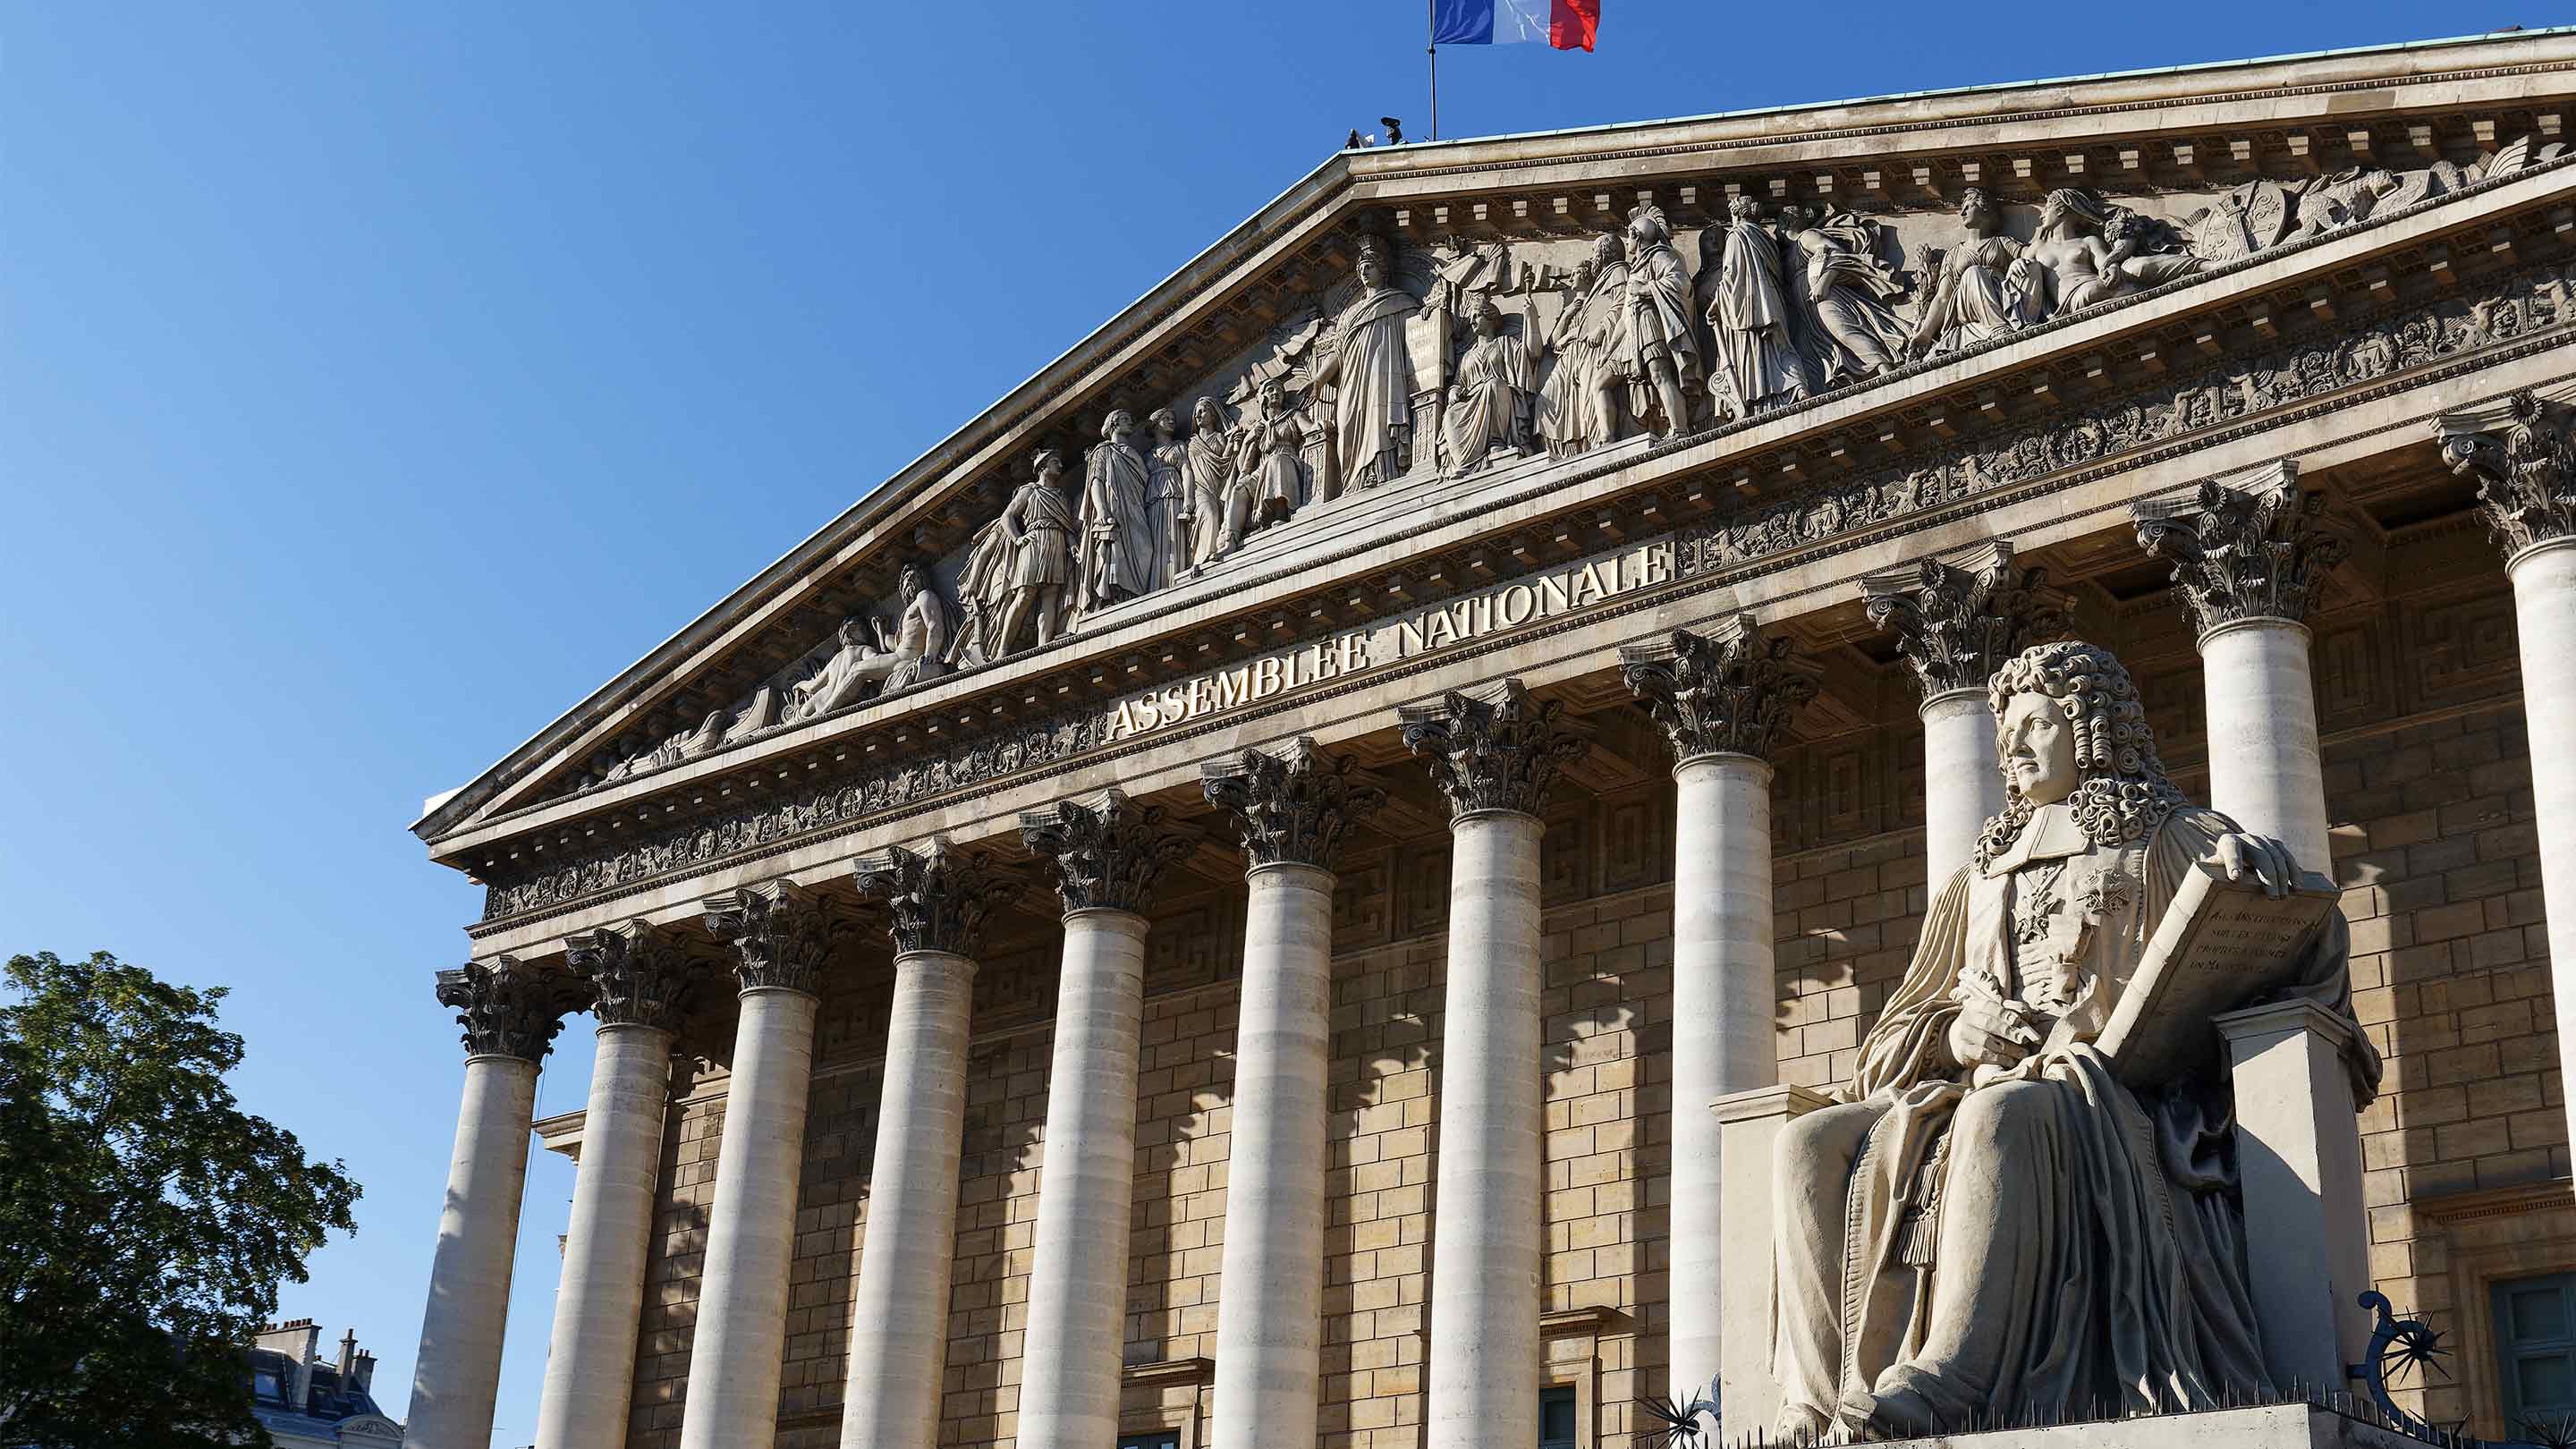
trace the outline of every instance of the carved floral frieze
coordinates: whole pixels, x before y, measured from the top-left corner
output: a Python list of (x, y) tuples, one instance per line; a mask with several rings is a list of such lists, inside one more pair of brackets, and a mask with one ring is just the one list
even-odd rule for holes
[[(1748, 569), (1862, 530), (1894, 524), (2159, 445), (2238, 426), (2275, 410), (2564, 327), (2576, 316), (2576, 266), (2551, 262), (2425, 301), (2362, 315), (2346, 310), (2333, 327), (2289, 337), (2262, 351), (2220, 357), (2076, 406), (1919, 464), (1857, 471), (1830, 486), (1676, 530), (1674, 575), (1683, 580)], [(735, 804), (607, 849), (517, 873), (496, 864), (487, 880), (486, 921), (521, 915), (691, 869), (734, 855), (909, 809), (1004, 777), (1061, 765), (1109, 744), (1116, 702), (1081, 709), (891, 763), (854, 765), (825, 782)]]

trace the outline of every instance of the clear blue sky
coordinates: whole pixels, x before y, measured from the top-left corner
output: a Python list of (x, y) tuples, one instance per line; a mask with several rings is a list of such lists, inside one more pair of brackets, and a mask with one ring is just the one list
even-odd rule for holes
[[(1419, 3), (953, 3), (924, 5), (12, 5), (0, 11), (0, 751), (0, 951), (109, 949), (183, 981), (232, 986), (227, 1021), (251, 1043), (240, 1095), (365, 1183), (358, 1236), (323, 1251), (281, 1310), (357, 1331), (380, 1357), (380, 1398), (403, 1411), (456, 1104), (461, 1052), (429, 974), (460, 961), (479, 897), (404, 831), (424, 796), (463, 782), (1113, 313), (1385, 113), (1427, 131)], [(2405, 40), (2566, 18), (2512, 5), (2165, 3), (2057, 8), (1608, 0), (1596, 55), (1517, 47), (1443, 52), (1444, 134), (1514, 131)], [(543, 1154), (532, 1167), (495, 1445), (530, 1442), (571, 1172)], [(545, 1114), (580, 1105), (590, 1049), (587, 1019), (572, 1024), (540, 1091)]]

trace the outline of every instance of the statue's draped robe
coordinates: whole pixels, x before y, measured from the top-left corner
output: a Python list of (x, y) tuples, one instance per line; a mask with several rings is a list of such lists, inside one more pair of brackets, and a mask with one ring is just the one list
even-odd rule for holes
[(1779, 250), (1768, 232), (1755, 222), (1739, 222), (1730, 229), (1710, 321), (1717, 358), (1717, 374), (1740, 419), (1776, 402), (1793, 399), (1804, 391), (1805, 368), (1792, 343), (1794, 316), (1782, 280)]
[(1240, 455), (1237, 467), (1248, 486), (1246, 530), (1291, 516), (1304, 500), (1304, 479), (1299, 454), (1304, 438), (1303, 428), (1295, 412), (1261, 412), (1239, 429)]
[[(2141, 842), (2096, 845), (2066, 806), (2047, 806), (1992, 864), (1955, 874), (1930, 905), (1914, 961), (1865, 1041), (1844, 1103), (1806, 1115), (1784, 1132), (1774, 1202), (1780, 1217), (1777, 1370), (1786, 1403), (1918, 1432), (1995, 1416), (2053, 1418), (2212, 1405), (2269, 1388), (2246, 1284), (2228, 1091), (2222, 1081), (2177, 1083), (2143, 1095), (2119, 1083), (2090, 1040), (2107, 1020), (2177, 885), (2234, 826), (2212, 811), (2179, 809)], [(1951, 1061), (1946, 1037), (1965, 1000), (2017, 998), (2069, 1024), (2074, 1039), (2003, 1071), (1965, 1072)], [(2288, 990), (2350, 1020), (2346, 933), (2338, 913)], [(2373, 1095), (2379, 1062), (2365, 1040), (2352, 1066), (2357, 1102)]]
[(1158, 586), (1168, 586), (1191, 568), (1190, 542), (1183, 516), (1186, 498), (1186, 445), (1176, 440), (1157, 444), (1148, 456), (1151, 484), (1149, 502), (1156, 552), (1155, 570)]
[[(1184, 454), (1185, 484), (1192, 514), (1188, 543), (1191, 568), (1201, 568), (1213, 562), (1228, 544), (1234, 485), (1232, 438), (1227, 430), (1201, 427), (1193, 432)], [(1233, 519), (1230, 528), (1239, 537), (1241, 519)]]
[(1888, 302), (1900, 288), (1871, 254), (1869, 233), (1849, 218), (1800, 232), (1791, 242), (1790, 276), (1810, 317), (1814, 348), (1810, 355), (1823, 361), (1827, 385), (1868, 377), (1896, 367), (1906, 355), (1907, 327)]
[(1456, 397), (1443, 417), (1451, 463), (1459, 469), (1473, 468), (1495, 447), (1516, 447), (1526, 434), (1531, 400), (1536, 387), (1535, 360), (1523, 340), (1501, 333), (1476, 339), (1460, 360), (1455, 387)]
[(1415, 298), (1395, 287), (1381, 287), (1345, 309), (1339, 319), (1331, 377), (1337, 384), (1334, 436), (1339, 467), (1346, 488), (1385, 482), (1402, 469), (1401, 448), (1410, 430), (1413, 374), (1405, 332), (1406, 321), (1419, 309)]
[(1034, 480), (1021, 485), (1003, 515), (1011, 527), (1015, 557), (1011, 578), (1013, 588), (1061, 587), (1071, 582), (1071, 544), (1078, 525), (1061, 492), (1046, 482)]
[(1560, 316), (1554, 337), (1555, 363), (1541, 387), (1537, 407), (1537, 429), (1555, 456), (1569, 456), (1611, 440), (1598, 435), (1597, 397), (1615, 375), (1624, 348), (1626, 268), (1619, 264), (1597, 277), (1589, 294), (1567, 300), (1569, 316)]
[(1095, 610), (1158, 588), (1156, 537), (1149, 508), (1150, 480), (1145, 457), (1123, 442), (1109, 441), (1092, 448), (1086, 456), (1086, 478), (1081, 505), (1081, 608)]
[[(1693, 284), (1674, 248), (1660, 241), (1645, 248), (1632, 262), (1627, 287), (1629, 369), (1633, 376), (1645, 377), (1654, 358), (1670, 358), (1680, 382), (1687, 386), (1697, 384), (1702, 372), (1697, 333), (1693, 323)], [(1676, 428), (1686, 425), (1687, 419), (1673, 419), (1670, 423)]]
[(2005, 236), (1989, 236), (1967, 240), (1943, 260), (1948, 286), (1935, 298), (1937, 338), (1933, 354), (1953, 352), (2030, 325), (2045, 316), (2037, 271), (2023, 260), (2021, 243)]

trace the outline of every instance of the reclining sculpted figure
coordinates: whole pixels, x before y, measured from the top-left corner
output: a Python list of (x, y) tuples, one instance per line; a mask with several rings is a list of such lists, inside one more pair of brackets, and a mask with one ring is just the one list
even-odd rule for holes
[[(2097, 1046), (2167, 909), (2196, 871), (2286, 894), (2298, 870), (2282, 843), (2244, 833), (2224, 815), (2190, 806), (2163, 773), (2130, 676), (2107, 651), (2071, 641), (2027, 649), (1991, 679), (2008, 807), (1986, 824), (1972, 863), (1936, 889), (1913, 960), (1866, 1039), (1844, 1100), (1793, 1121), (1781, 1135), (1775, 1190), (1780, 1434), (1925, 1435), (1995, 1416), (2038, 1419), (2199, 1408), (2270, 1389), (2251, 1305), (2234, 1186), (2231, 1099), (2223, 1066), (2162, 1082), (2130, 1082)], [(2350, 1020), (2346, 927), (2331, 910), (2297, 962), (2279, 962), (2280, 997), (2304, 997)], [(2366, 1102), (2377, 1086), (2378, 1058), (2356, 1032), (2354, 1098)]]

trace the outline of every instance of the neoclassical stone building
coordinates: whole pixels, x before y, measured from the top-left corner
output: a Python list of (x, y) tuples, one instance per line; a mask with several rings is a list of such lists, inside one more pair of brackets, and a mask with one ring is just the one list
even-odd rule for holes
[(1766, 1400), (1770, 1137), (1852, 1078), (1931, 903), (2005, 804), (1987, 676), (2031, 642), (2075, 635), (2123, 659), (2176, 782), (2335, 880), (2350, 933), (2350, 1016), (2267, 1008), (2220, 1018), (2237, 1090), (2244, 1229), (2266, 1369), (2283, 1385), (2334, 1377), (2359, 1350), (2352, 1297), (2373, 1285), (2449, 1334), (2457, 1371), (2401, 1402), (2485, 1430), (2576, 1407), (2576, 1234), (2551, 960), (2576, 956), (2576, 835), (2576, 347), (2576, 33), (2552, 32), (1342, 154), (417, 822), (432, 857), (488, 887), (466, 965), (438, 979), (465, 1029), (464, 1101), (410, 1414), (414, 1445), (482, 1449), (488, 1436), (537, 1065), (569, 1015), (599, 1022), (587, 1110), (535, 1126), (580, 1161), (541, 1408), (541, 1446), (1624, 1446), (1648, 1440), (1639, 1398), (1726, 1386), (1729, 1424)]

